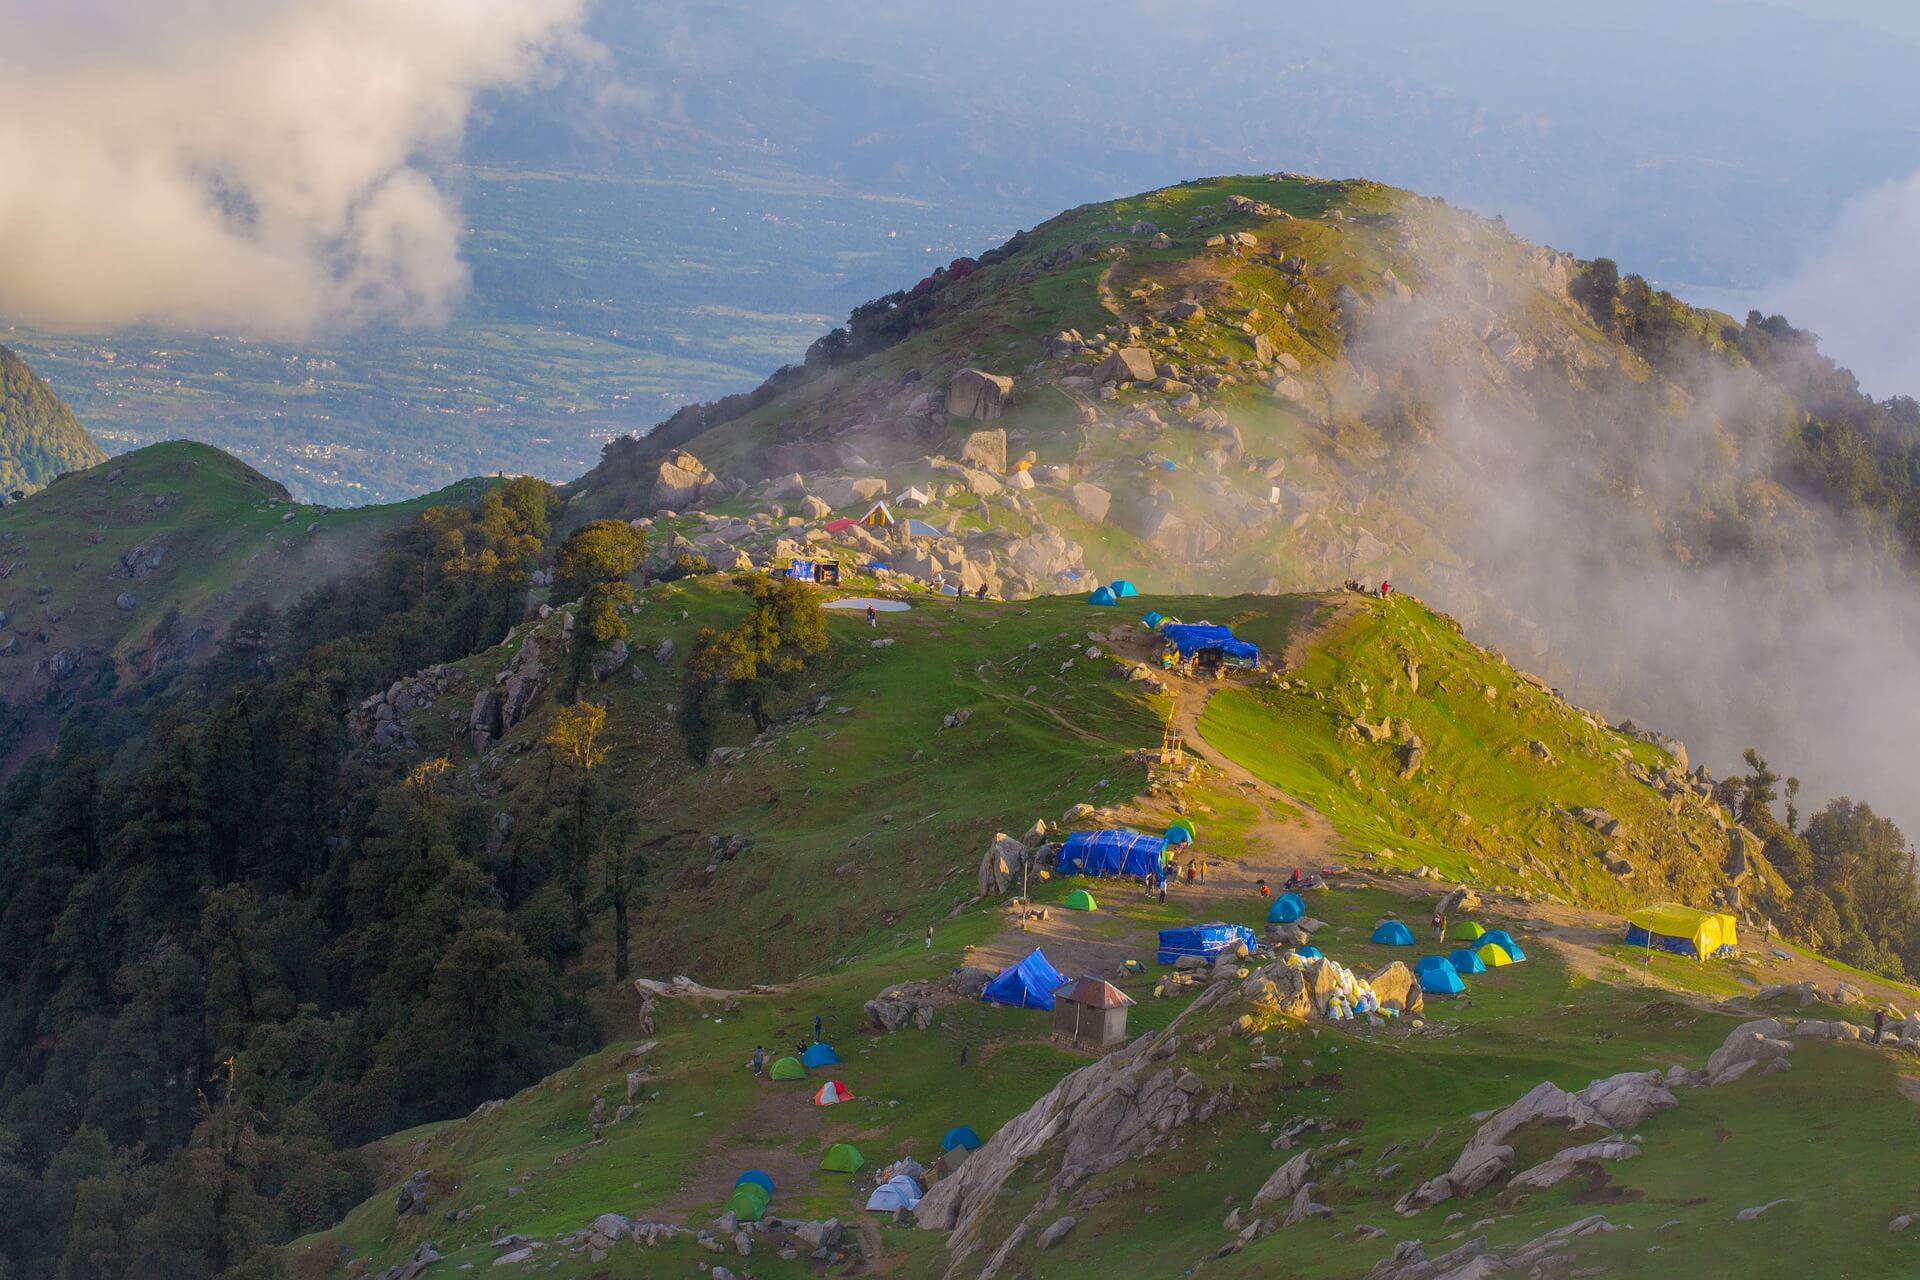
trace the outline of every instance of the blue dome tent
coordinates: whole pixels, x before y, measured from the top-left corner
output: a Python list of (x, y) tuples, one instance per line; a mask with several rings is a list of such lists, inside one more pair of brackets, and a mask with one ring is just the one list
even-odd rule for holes
[(1396, 946), (1415, 946), (1414, 936), (1406, 924), (1396, 920), (1387, 920), (1381, 922), (1372, 933), (1371, 940), (1374, 944)]
[(1423, 958), (1416, 967), (1415, 974), (1422, 991), (1427, 994), (1446, 995), (1459, 994), (1467, 988), (1448, 958), (1444, 956), (1432, 955)]
[(1304, 900), (1296, 893), (1289, 891), (1279, 896), (1270, 907), (1266, 918), (1268, 923), (1292, 923), (1302, 918), (1306, 913)]
[(940, 1141), (942, 1151), (951, 1151), (957, 1148), (976, 1150), (982, 1145), (982, 1140), (970, 1126), (961, 1125), (949, 1130)]
[(802, 1054), (802, 1062), (805, 1067), (812, 1069), (841, 1062), (841, 1058), (831, 1046), (823, 1042), (816, 1042), (808, 1047)]
[(1324, 953), (1317, 947), (1310, 945), (1305, 945), (1295, 949), (1293, 954), (1303, 959), (1318, 958), (1324, 958)]
[(1486, 972), (1486, 964), (1472, 948), (1453, 951), (1448, 959), (1457, 972), (1464, 974), (1474, 974)]
[(1258, 941), (1252, 930), (1245, 926), (1215, 922), (1210, 924), (1159, 930), (1158, 963), (1165, 965), (1174, 963), (1179, 957), (1189, 955), (1209, 958), (1229, 950), (1237, 943), (1244, 943), (1250, 952), (1258, 949)]
[(1138, 597), (1139, 591), (1130, 580), (1120, 579), (1109, 584), (1109, 588), (1117, 598)]
[(1192, 833), (1185, 827), (1176, 826), (1170, 827), (1163, 838), (1170, 845), (1183, 845), (1191, 843), (1193, 839)]
[(1122, 828), (1098, 831), (1069, 833), (1057, 858), (1056, 873), (1060, 875), (1123, 876), (1136, 879), (1146, 875), (1159, 875), (1165, 860), (1166, 838)]
[(1087, 600), (1088, 605), (1117, 607), (1118, 598), (1110, 587), (1102, 586), (1088, 595)]
[(1036, 949), (1026, 957), (1005, 969), (987, 984), (980, 997), (982, 1001), (1017, 1007), (1052, 1010), (1054, 1006), (1053, 992), (1070, 981), (1049, 962), (1040, 949)]
[(738, 1177), (735, 1185), (736, 1189), (742, 1185), (751, 1183), (760, 1186), (770, 1196), (775, 1189), (773, 1181), (769, 1175), (759, 1170), (746, 1170)]

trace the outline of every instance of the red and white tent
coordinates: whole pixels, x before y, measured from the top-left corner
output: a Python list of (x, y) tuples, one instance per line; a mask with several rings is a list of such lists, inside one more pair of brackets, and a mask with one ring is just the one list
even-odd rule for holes
[(827, 1081), (814, 1095), (814, 1104), (820, 1106), (828, 1106), (851, 1100), (854, 1096), (841, 1081)]

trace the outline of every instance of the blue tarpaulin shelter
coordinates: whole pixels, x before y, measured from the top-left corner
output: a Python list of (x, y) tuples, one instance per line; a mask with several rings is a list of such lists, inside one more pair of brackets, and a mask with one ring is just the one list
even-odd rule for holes
[(1118, 598), (1134, 597), (1139, 595), (1138, 588), (1129, 580), (1122, 579), (1111, 582), (1108, 586)]
[(1068, 835), (1057, 858), (1055, 871), (1060, 875), (1121, 876), (1132, 878), (1160, 874), (1165, 858), (1166, 839), (1127, 829), (1112, 829), (1092, 832), (1073, 832)]
[(1093, 605), (1117, 607), (1118, 599), (1110, 587), (1103, 586), (1090, 593), (1087, 599), (1087, 603)]
[(907, 535), (915, 537), (938, 538), (944, 536), (940, 530), (922, 520), (908, 518), (901, 522)]
[(950, 1151), (956, 1148), (964, 1148), (968, 1150), (976, 1150), (982, 1145), (982, 1141), (976, 1132), (969, 1126), (962, 1125), (949, 1130), (941, 1139), (940, 1146), (943, 1151)]
[(1375, 944), (1399, 946), (1415, 946), (1414, 936), (1406, 924), (1396, 920), (1388, 920), (1380, 923), (1373, 932), (1370, 939)]
[(1250, 952), (1257, 949), (1257, 940), (1252, 930), (1245, 926), (1217, 922), (1208, 924), (1159, 930), (1158, 964), (1172, 964), (1182, 955), (1210, 957), (1230, 949), (1237, 943), (1244, 943)]
[(1228, 627), (1207, 623), (1170, 623), (1160, 629), (1162, 635), (1177, 648), (1182, 659), (1190, 658), (1202, 652), (1215, 651), (1229, 661), (1257, 665), (1260, 657), (1258, 645), (1236, 638)]
[(1054, 1006), (1053, 992), (1068, 983), (1068, 979), (1051, 964), (1040, 949), (1036, 949), (1022, 960), (1004, 970), (986, 985), (981, 994), (982, 1001), (1018, 1007), (1052, 1010)]
[(1471, 948), (1453, 951), (1448, 959), (1457, 972), (1465, 974), (1474, 973), (1482, 973), (1486, 971), (1486, 964)]
[(829, 1045), (822, 1042), (816, 1042), (808, 1047), (802, 1054), (802, 1064), (810, 1069), (838, 1063), (842, 1060), (835, 1050)]
[(1271, 906), (1266, 917), (1268, 923), (1292, 923), (1304, 916), (1306, 912), (1304, 900), (1297, 894), (1289, 891), (1279, 896)]

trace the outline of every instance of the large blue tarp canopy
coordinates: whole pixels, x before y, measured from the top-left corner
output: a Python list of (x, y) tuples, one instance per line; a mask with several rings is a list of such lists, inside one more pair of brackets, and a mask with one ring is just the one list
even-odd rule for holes
[(1022, 960), (1004, 970), (987, 984), (980, 995), (983, 1001), (1011, 1006), (1051, 1010), (1054, 1006), (1053, 992), (1070, 981), (1050, 963), (1040, 949), (1036, 949)]
[(1259, 650), (1256, 644), (1236, 638), (1229, 627), (1207, 623), (1170, 623), (1160, 628), (1160, 634), (1176, 646), (1182, 658), (1188, 658), (1201, 651), (1216, 650), (1229, 659), (1258, 664)]
[(1231, 948), (1237, 943), (1244, 943), (1250, 951), (1257, 949), (1257, 939), (1252, 930), (1245, 926), (1215, 922), (1208, 924), (1159, 930), (1158, 964), (1173, 964), (1181, 955), (1211, 957)]
[(1159, 874), (1164, 863), (1166, 838), (1126, 829), (1113, 829), (1098, 831), (1069, 833), (1056, 862), (1056, 872), (1061, 875), (1122, 876), (1134, 878)]

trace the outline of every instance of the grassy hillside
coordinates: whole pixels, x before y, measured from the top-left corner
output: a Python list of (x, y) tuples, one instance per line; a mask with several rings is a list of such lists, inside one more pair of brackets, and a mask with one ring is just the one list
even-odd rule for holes
[(380, 538), (430, 506), (471, 489), (457, 488), (397, 505), (339, 510), (293, 503), (281, 486), (229, 455), (205, 445), (182, 441), (149, 447), (66, 475), (56, 485), (0, 510), (0, 696), (10, 717), (0, 751), (8, 759), (51, 742), (61, 716), (77, 703), (104, 696), (169, 664), (211, 654), (230, 625), (255, 603), (287, 604), (322, 581), (353, 572), (371, 560)]
[(0, 493), (41, 488), (65, 472), (99, 463), (107, 456), (52, 389), (12, 351), (0, 345)]
[[(1695, 1276), (1698, 1248), (1753, 1266), (1777, 1256), (1843, 1258), (1872, 1275), (1911, 1261), (1913, 1245), (1883, 1228), (1913, 1197), (1891, 1170), (1916, 1153), (1897, 1059), (1862, 1047), (1803, 1041), (1790, 1074), (1680, 1093), (1680, 1105), (1641, 1126), (1645, 1155), (1538, 1194), (1492, 1193), (1399, 1218), (1391, 1202), (1448, 1165), (1482, 1113), (1549, 1078), (1570, 1089), (1629, 1068), (1699, 1067), (1741, 1016), (1719, 1003), (1768, 981), (1848, 978), (1911, 1009), (1915, 994), (1761, 946), (1708, 966), (1619, 946), (1618, 908), (1664, 897), (1704, 903), (1724, 888), (1727, 835), (1706, 801), (1663, 794), (1675, 772), (1664, 750), (1573, 707), (1413, 599), (1142, 597), (1138, 608), (1231, 623), (1287, 666), (1272, 676), (1214, 684), (1170, 677), (1166, 693), (1122, 677), (1153, 648), (1134, 616), (1059, 598), (1009, 603), (916, 599), (909, 613), (834, 619), (832, 656), (790, 703), (810, 710), (755, 741), (743, 720), (720, 740), (747, 749), (728, 766), (695, 767), (676, 754), (673, 671), (646, 654), (745, 610), (719, 579), (650, 587), (636, 613), (633, 669), (605, 683), (609, 787), (648, 813), (647, 908), (635, 931), (636, 972), (737, 989), (706, 1001), (654, 1000), (612, 984), (593, 994), (612, 1046), (481, 1114), (396, 1135), (376, 1151), (391, 1183), (338, 1226), (286, 1251), (296, 1275), (320, 1277), (369, 1254), (374, 1272), (431, 1241), (452, 1266), (488, 1266), (511, 1233), (543, 1242), (531, 1264), (558, 1276), (685, 1274), (714, 1259), (685, 1234), (657, 1247), (564, 1240), (603, 1213), (704, 1228), (744, 1167), (774, 1173), (774, 1214), (853, 1224), (867, 1269), (909, 1275), (973, 1274), (1037, 1202), (1059, 1148), (1045, 1147), (986, 1214), (986, 1251), (949, 1273), (945, 1237), (861, 1211), (876, 1168), (908, 1153), (930, 1163), (948, 1126), (1001, 1127), (1089, 1058), (1049, 1040), (1047, 1015), (943, 1001), (929, 1030), (879, 1034), (860, 1009), (881, 988), (971, 964), (995, 969), (1038, 943), (1068, 972), (1113, 975), (1119, 957), (1147, 960), (1145, 974), (1125, 977), (1134, 1036), (1179, 1022), (1167, 1066), (1194, 1072), (1217, 1107), (1169, 1143), (1071, 1187), (1008, 1252), (1002, 1274), (1184, 1271), (1234, 1238), (1219, 1222), (1286, 1159), (1269, 1145), (1291, 1116), (1325, 1120), (1304, 1142), (1337, 1150), (1315, 1177), (1334, 1218), (1291, 1227), (1208, 1264), (1226, 1275), (1360, 1276), (1402, 1239), (1457, 1242), (1466, 1232), (1507, 1248), (1596, 1210), (1633, 1231), (1580, 1241), (1579, 1262)], [(1520, 936), (1528, 962), (1472, 978), (1468, 998), (1429, 1003), (1425, 1026), (1279, 1022), (1254, 1042), (1230, 1027), (1242, 1005), (1188, 1007), (1201, 986), (1159, 996), (1151, 930), (1197, 919), (1263, 923), (1254, 880), (1326, 866), (1335, 888), (1310, 898), (1323, 951), (1362, 973), (1409, 953), (1366, 941), (1384, 914), (1422, 923), (1436, 895), (1459, 881), (1488, 899), (1474, 917)], [(972, 884), (987, 838), (1085, 801), (1102, 807), (1095, 820), (1158, 828), (1180, 809), (1198, 822), (1212, 875), (1161, 904), (1109, 881), (1092, 916), (1059, 909), (1074, 880), (1036, 883), (1049, 917), (1025, 931)], [(442, 749), (520, 833), (542, 820), (544, 708), (477, 760), (436, 712), (409, 719), (425, 753)], [(794, 1085), (755, 1081), (743, 1066), (756, 1043), (787, 1052), (818, 1015), (845, 1062)], [(1171, 717), (1202, 763), (1178, 789), (1151, 784), (1139, 756)], [(427, 1169), (431, 1212), (395, 1221), (393, 1188)], [(746, 1265), (762, 1277), (818, 1274), (765, 1240)], [(831, 1142), (853, 1141), (870, 1162), (854, 1179), (816, 1168)], [(1031, 1236), (1068, 1212), (1080, 1220), (1067, 1244), (1038, 1255)], [(844, 1079), (857, 1101), (826, 1111), (806, 1101), (823, 1078)], [(1724, 1238), (1735, 1211), (1785, 1195), (1794, 1202)], [(1750, 907), (1782, 889), (1762, 863), (1744, 879)], [(581, 959), (581, 980), (609, 963), (604, 924)], [(753, 842), (709, 872), (712, 834)], [(1620, 820), (1609, 838), (1570, 816), (1576, 807)], [(511, 663), (498, 653), (468, 663), (475, 681)], [(1861, 1020), (1868, 1007), (1803, 1009), (1791, 1013)], [(1410, 777), (1396, 748), (1411, 733), (1423, 752)], [(1559, 1148), (1537, 1133), (1525, 1153), (1542, 1159)], [(614, 1120), (636, 1070), (634, 1112)], [(1354, 722), (1389, 728), (1377, 743)]]

